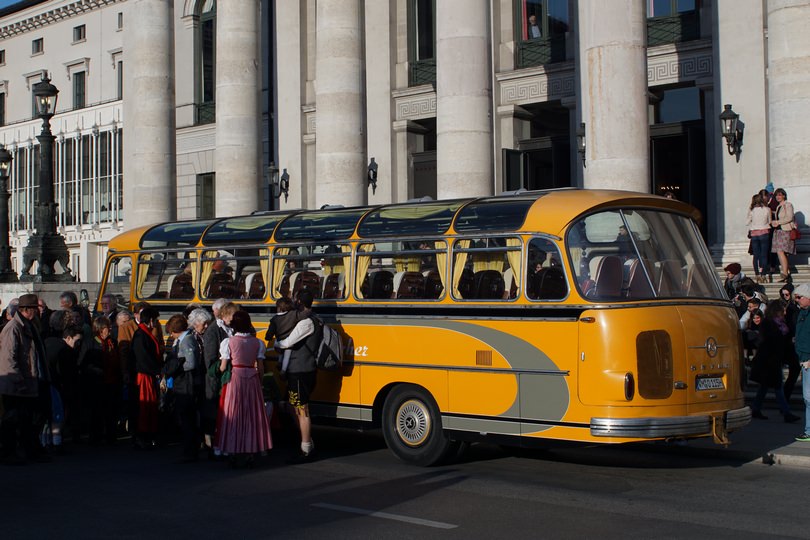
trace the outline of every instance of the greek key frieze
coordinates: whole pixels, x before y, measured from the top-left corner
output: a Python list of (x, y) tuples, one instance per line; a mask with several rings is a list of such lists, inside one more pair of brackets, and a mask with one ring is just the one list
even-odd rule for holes
[(435, 92), (428, 95), (409, 96), (404, 98), (398, 98), (396, 102), (396, 120), (414, 120), (435, 117), (437, 109), (437, 102)]
[(712, 59), (710, 54), (703, 54), (701, 55), (687, 56), (678, 58), (676, 55), (669, 55), (659, 60), (649, 62), (648, 67), (648, 85), (654, 86), (691, 80), (711, 76), (713, 71)]
[(554, 75), (537, 75), (501, 83), (501, 104), (514, 104), (518, 105), (553, 99), (557, 99), (575, 94), (575, 81), (572, 74)]

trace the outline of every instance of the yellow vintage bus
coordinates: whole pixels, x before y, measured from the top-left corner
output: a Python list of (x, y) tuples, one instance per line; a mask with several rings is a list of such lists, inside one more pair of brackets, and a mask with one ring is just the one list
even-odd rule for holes
[(486, 436), (521, 444), (543, 439), (601, 443), (704, 437), (727, 444), (727, 433), (750, 422), (750, 409), (744, 405), (741, 346), (735, 312), (723, 290), (697, 226), (697, 210), (678, 201), (632, 192), (564, 189), (445, 201), (426, 200), (378, 206), (268, 212), (230, 218), (166, 223), (133, 229), (111, 240), (101, 293), (117, 295), (124, 304), (146, 299), (166, 316), (192, 302), (208, 305), (220, 296), (233, 299), (250, 312), (261, 338), (274, 309), (275, 299), (309, 290), (316, 296), (315, 312), (339, 331), (345, 345), (344, 365), (340, 372), (320, 372), (311, 408), (315, 418), (381, 428), (388, 447), (401, 459), (421, 465), (433, 464), (456, 451), (466, 441)]

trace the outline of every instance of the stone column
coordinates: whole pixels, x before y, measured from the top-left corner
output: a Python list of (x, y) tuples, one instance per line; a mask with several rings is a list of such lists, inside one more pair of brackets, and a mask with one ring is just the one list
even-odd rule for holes
[(316, 73), (315, 89), (317, 113), (316, 127), (316, 205), (337, 204), (348, 206), (366, 204), (366, 164), (363, 100), (363, 50), (360, 0), (317, 0)]
[(810, 35), (807, 31), (807, 23), (810, 19), (810, 0), (772, 0), (767, 2), (768, 40), (767, 54), (768, 58), (769, 136), (769, 155), (770, 177), (776, 187), (783, 187), (798, 211), (809, 212), (810, 180), (807, 173), (807, 165), (810, 160), (810, 125), (807, 120), (810, 113)]
[(124, 114), (124, 213), (125, 229), (174, 219), (176, 214), (176, 172), (175, 157), (176, 143), (175, 120), (175, 84), (173, 68), (174, 35), (172, 2), (164, 0), (131, 0), (127, 12), (133, 16), (131, 24), (125, 25), (124, 44), (125, 88), (123, 104)]
[(261, 118), (259, 102), (260, 92), (260, 33), (259, 0), (229, 0), (217, 3), (216, 94), (216, 148), (215, 152), (216, 190), (215, 206), (217, 216), (242, 215), (257, 210), (262, 204), (261, 148), (260, 130)]
[(649, 140), (647, 84), (646, 13), (644, 0), (618, 0), (611, 3), (609, 9), (597, 2), (578, 2), (581, 84), (582, 120), (586, 125), (586, 167), (584, 171), (584, 187), (616, 189), (650, 192), (649, 167)]
[(438, 199), (489, 195), (493, 193), (491, 95), (489, 31), (489, 2), (482, 0), (443, 0), (436, 2), (437, 116), (437, 193)]

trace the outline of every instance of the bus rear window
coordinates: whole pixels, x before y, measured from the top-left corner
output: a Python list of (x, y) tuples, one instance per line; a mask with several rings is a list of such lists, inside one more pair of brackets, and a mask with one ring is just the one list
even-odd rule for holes
[(661, 211), (628, 209), (607, 211), (590, 215), (576, 222), (567, 233), (567, 244), (572, 266), (576, 274), (578, 287), (582, 295), (595, 301), (620, 301), (685, 297), (726, 299), (707, 249), (693, 221), (685, 216)]

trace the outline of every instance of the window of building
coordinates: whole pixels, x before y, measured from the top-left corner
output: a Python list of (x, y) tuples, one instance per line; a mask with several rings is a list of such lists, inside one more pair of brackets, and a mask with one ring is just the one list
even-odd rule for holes
[(44, 38), (39, 38), (32, 40), (32, 55), (36, 55), (44, 53)]
[(72, 77), (73, 83), (73, 108), (76, 109), (84, 108), (86, 105), (86, 83), (85, 79), (86, 73), (82, 71), (73, 73)]
[(83, 42), (86, 38), (86, 25), (80, 25), (73, 28), (73, 43)]
[(6, 124), (6, 93), (0, 93), (0, 127)]
[(409, 85), (414, 86), (436, 82), (435, 35), (435, 0), (410, 0), (408, 5), (409, 15)]
[(687, 41), (700, 38), (699, 0), (647, 0), (647, 6), (648, 46)]
[(211, 218), (215, 217), (215, 173), (207, 173), (205, 174), (197, 175), (197, 199), (198, 203), (197, 210), (197, 218)]
[(124, 13), (120, 12), (117, 15), (117, 27), (118, 31), (123, 29), (124, 19), (123, 14)]
[(117, 63), (117, 97), (119, 100), (123, 98), (124, 81), (123, 76), (123, 63), (120, 59)]
[(6, 61), (5, 52), (4, 48), (3, 50), (0, 50), (0, 65), (5, 65)]
[(197, 96), (197, 111), (196, 120), (197, 124), (207, 124), (215, 121), (215, 102), (216, 98), (215, 87), (216, 82), (215, 78), (216, 66), (215, 62), (216, 54), (216, 0), (205, 0), (201, 7), (200, 14), (200, 27), (198, 47), (198, 60), (199, 64)]
[(684, 87), (652, 92), (656, 99), (652, 107), (653, 113), (650, 124), (666, 124), (699, 120), (703, 118), (703, 106), (701, 90), (695, 87)]
[(517, 67), (527, 67), (563, 61), (566, 59), (565, 36), (569, 29), (568, 0), (522, 0), (517, 3), (516, 25), (517, 33)]

